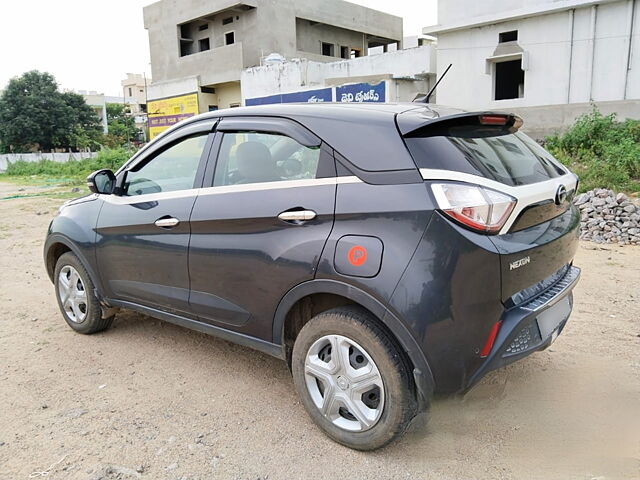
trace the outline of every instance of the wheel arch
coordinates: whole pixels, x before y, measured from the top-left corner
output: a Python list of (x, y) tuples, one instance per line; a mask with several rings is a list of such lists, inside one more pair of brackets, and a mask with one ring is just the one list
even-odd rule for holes
[(55, 281), (54, 277), (55, 267), (58, 260), (63, 253), (72, 252), (78, 258), (87, 271), (97, 291), (98, 298), (103, 298), (100, 294), (102, 291), (100, 280), (93, 267), (79, 247), (67, 237), (61, 234), (56, 233), (49, 236), (46, 241), (44, 251), (45, 266), (49, 277), (52, 282)]
[(287, 322), (291, 320), (291, 314), (306, 298), (322, 296), (330, 296), (334, 298), (331, 308), (344, 305), (354, 305), (362, 307), (371, 313), (398, 344), (411, 364), (420, 408), (425, 407), (434, 390), (434, 379), (426, 357), (408, 328), (378, 300), (368, 293), (354, 286), (335, 280), (318, 279), (305, 282), (291, 289), (281, 300), (276, 310), (273, 325), (273, 343), (282, 346), (284, 356), (289, 362), (290, 358), (287, 342)]

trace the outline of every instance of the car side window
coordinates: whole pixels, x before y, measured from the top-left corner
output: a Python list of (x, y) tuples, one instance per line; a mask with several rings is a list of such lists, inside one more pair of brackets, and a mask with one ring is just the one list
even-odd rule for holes
[(194, 188), (194, 183), (199, 164), (208, 135), (204, 133), (199, 135), (187, 137), (163, 151), (135, 171), (128, 171), (124, 187), (124, 194), (130, 196), (190, 189)]
[(288, 136), (269, 133), (251, 132), (233, 132), (224, 134), (218, 156), (214, 178), (214, 186), (245, 184), (316, 178), (321, 151), (319, 147), (312, 148), (304, 146)]

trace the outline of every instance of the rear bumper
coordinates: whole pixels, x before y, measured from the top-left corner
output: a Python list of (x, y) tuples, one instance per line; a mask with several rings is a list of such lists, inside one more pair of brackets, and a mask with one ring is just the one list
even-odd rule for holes
[(573, 304), (572, 290), (579, 281), (580, 269), (576, 267), (571, 266), (563, 278), (543, 293), (526, 303), (505, 311), (501, 318), (501, 327), (490, 352), (484, 362), (470, 378), (464, 389), (468, 389), (475, 385), (481, 378), (489, 372), (507, 365), (523, 358), (534, 352), (546, 349), (562, 331), (570, 315)]

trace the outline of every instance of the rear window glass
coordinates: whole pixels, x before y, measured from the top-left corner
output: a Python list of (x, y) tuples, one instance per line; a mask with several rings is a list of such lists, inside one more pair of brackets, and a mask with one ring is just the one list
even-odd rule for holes
[(435, 136), (406, 138), (406, 144), (418, 167), (423, 168), (450, 170), (482, 176), (511, 186), (531, 184), (551, 179), (567, 173), (563, 167), (545, 150), (533, 140), (521, 132), (506, 135), (474, 137), (465, 135), (464, 137), (446, 136)]

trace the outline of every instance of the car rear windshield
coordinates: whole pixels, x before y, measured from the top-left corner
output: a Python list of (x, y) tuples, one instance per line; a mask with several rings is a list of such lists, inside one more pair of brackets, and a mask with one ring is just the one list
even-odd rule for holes
[(488, 137), (486, 134), (457, 136), (443, 135), (416, 136), (405, 139), (408, 148), (419, 168), (442, 169), (482, 176), (511, 186), (524, 185), (540, 182), (566, 174), (565, 170), (551, 155), (532, 139), (520, 132)]

